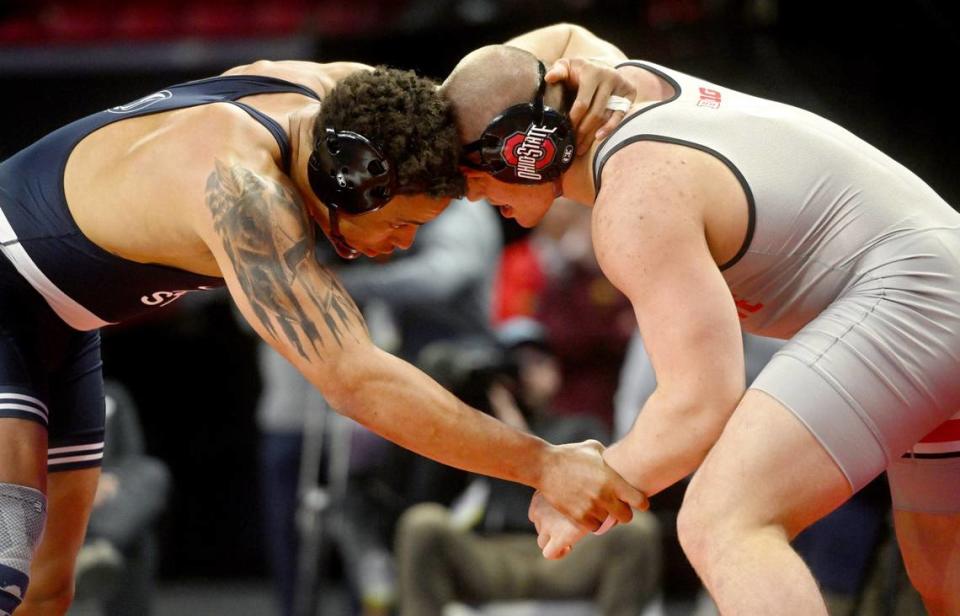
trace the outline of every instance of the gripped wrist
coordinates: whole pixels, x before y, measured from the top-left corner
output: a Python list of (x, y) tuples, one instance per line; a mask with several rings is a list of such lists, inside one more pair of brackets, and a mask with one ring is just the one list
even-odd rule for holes
[(535, 457), (536, 461), (531, 467), (531, 474), (530, 478), (532, 482), (523, 482), (539, 491), (544, 491), (545, 484), (548, 482), (550, 473), (556, 469), (556, 465), (560, 463), (560, 458), (562, 454), (561, 448), (545, 441), (541, 441), (537, 453)]

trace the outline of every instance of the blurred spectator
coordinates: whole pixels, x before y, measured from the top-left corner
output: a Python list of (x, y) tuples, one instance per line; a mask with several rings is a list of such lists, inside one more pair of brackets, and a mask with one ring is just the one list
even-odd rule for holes
[(501, 322), (513, 317), (522, 316), (533, 317), (537, 312), (546, 282), (546, 277), (530, 235), (507, 244), (504, 249), (496, 281), (494, 316), (495, 322)]
[(610, 429), (612, 422), (613, 397), (617, 386), (617, 378), (631, 333), (635, 327), (635, 318), (628, 300), (609, 282), (600, 269), (593, 252), (590, 227), (590, 210), (561, 199), (548, 212), (532, 233), (507, 247), (498, 279), (496, 303), (500, 320), (514, 316), (534, 316), (546, 326), (550, 343), (561, 365), (563, 385), (552, 406), (557, 413), (588, 415), (599, 419)]
[[(339, 268), (338, 274), (346, 289), (363, 309), (374, 341), (383, 348), (409, 360), (430, 342), (468, 335), (491, 338), (490, 317), (492, 283), (501, 248), (500, 229), (495, 210), (486, 204), (457, 201), (418, 233), (417, 241), (409, 251), (383, 263), (353, 263)], [(336, 515), (330, 516), (337, 526), (333, 537), (346, 564), (346, 572), (365, 614), (380, 614), (391, 608), (395, 594), (389, 540), (397, 517), (406, 506), (455, 485), (436, 477), (447, 477), (450, 469), (422, 459), (350, 422), (346, 431), (347, 447), (346, 478), (334, 467), (331, 481), (350, 483), (339, 491)], [(298, 538), (295, 520), (299, 497), (314, 486), (298, 483), (301, 472), (316, 473), (314, 468), (300, 468), (304, 450), (318, 446), (312, 441), (342, 424), (333, 416), (320, 434), (303, 430), (309, 414), (329, 412), (324, 399), (294, 368), (265, 344), (261, 344), (260, 357), (264, 389), (257, 413), (261, 435), (261, 482), (269, 557), (284, 616), (293, 614), (297, 575)], [(336, 449), (327, 436), (328, 450)]]
[[(591, 537), (563, 560), (545, 562), (537, 544), (535, 529), (526, 516), (532, 492), (525, 486), (488, 478), (476, 478), (450, 509), (434, 503), (418, 504), (403, 515), (397, 529), (396, 554), (400, 586), (400, 616), (440, 616), (449, 603), (481, 604), (496, 601), (593, 599), (603, 615), (637, 616), (659, 588), (660, 550), (659, 528), (651, 514), (637, 513), (633, 523), (615, 528), (603, 536)], [(538, 323), (524, 317), (506, 321), (501, 330), (505, 352), (496, 347), (472, 346), (457, 342), (441, 342), (426, 348), (419, 365), (460, 398), (519, 428), (527, 429), (552, 442), (569, 442), (592, 438), (605, 441), (608, 435), (603, 425), (593, 418), (555, 415), (549, 407), (561, 384), (559, 364), (547, 345), (545, 329)]]
[(154, 530), (159, 517), (167, 505), (170, 489), (170, 474), (164, 463), (145, 454), (142, 433), (136, 408), (130, 395), (122, 385), (109, 381), (105, 383), (106, 427), (103, 466), (84, 545), (79, 552), (76, 566), (77, 610), (83, 611), (83, 605), (97, 604), (103, 616), (147, 616), (151, 613), (158, 561), (158, 546)]

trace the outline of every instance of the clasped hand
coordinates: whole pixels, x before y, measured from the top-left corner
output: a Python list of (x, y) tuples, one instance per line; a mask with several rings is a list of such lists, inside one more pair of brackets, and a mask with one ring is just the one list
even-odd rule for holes
[(600, 59), (586, 58), (564, 58), (555, 62), (545, 76), (545, 80), (549, 83), (565, 82), (571, 88), (576, 90), (576, 98), (569, 111), (570, 121), (576, 131), (577, 153), (582, 154), (587, 151), (595, 140), (601, 140), (611, 133), (627, 113), (621, 110), (612, 110), (607, 108), (612, 96), (623, 97), (633, 104), (638, 96), (635, 86), (630, 82), (610, 64)]
[(603, 445), (596, 441), (592, 441), (551, 447), (554, 458), (545, 465), (544, 477), (531, 503), (528, 514), (538, 531), (538, 542), (546, 558), (560, 558), (570, 551), (573, 545), (588, 532), (603, 530), (614, 522), (626, 523), (631, 521), (634, 509), (644, 510), (649, 506), (646, 497), (627, 482), (603, 461)]

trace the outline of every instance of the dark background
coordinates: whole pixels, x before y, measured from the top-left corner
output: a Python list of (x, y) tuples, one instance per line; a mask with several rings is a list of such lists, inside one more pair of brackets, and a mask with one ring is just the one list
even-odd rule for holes
[[(212, 75), (230, 66), (258, 58), (350, 60), (408, 68), (441, 80), (461, 55), (480, 45), (499, 42), (531, 29), (560, 21), (578, 22), (621, 47), (628, 55), (664, 64), (755, 94), (801, 106), (842, 124), (914, 170), (951, 204), (959, 204), (957, 61), (960, 51), (956, 3), (927, 0), (905, 0), (900, 2), (668, 0), (655, 1), (575, 0), (547, 2), (486, 0), (386, 2), (365, 1), (364, 8), (318, 10), (306, 23), (284, 32), (263, 33), (248, 24), (211, 32), (130, 40), (106, 31), (98, 20), (90, 37), (36, 30), (0, 30), (0, 160), (50, 130), (83, 115), (129, 101), (175, 82)], [(259, 534), (254, 409), (260, 386), (254, 356), (255, 342), (238, 328), (225, 298), (181, 300), (160, 317), (103, 331), (105, 374), (130, 386), (143, 417), (149, 451), (170, 463), (175, 483), (174, 502), (163, 523), (163, 576), (170, 577), (261, 575), (264, 570)], [(49, 24), (50, 15), (35, 13), (75, 3), (0, 2), (0, 20)], [(220, 0), (206, 3), (227, 12), (253, 4)], [(82, 2), (108, 14), (126, 3)]]

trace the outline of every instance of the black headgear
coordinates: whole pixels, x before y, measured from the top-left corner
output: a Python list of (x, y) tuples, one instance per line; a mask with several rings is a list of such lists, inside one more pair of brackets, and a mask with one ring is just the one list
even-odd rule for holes
[(330, 214), (331, 237), (340, 255), (347, 258), (354, 258), (359, 254), (349, 246), (339, 231), (338, 213), (342, 211), (351, 215), (360, 215), (376, 211), (385, 206), (395, 194), (397, 185), (396, 172), (392, 164), (370, 140), (359, 134), (349, 131), (338, 131), (327, 127), (323, 134), (317, 137), (314, 149), (308, 161), (308, 181), (314, 193), (327, 208)]
[(362, 135), (349, 131), (337, 131), (331, 128), (326, 128), (323, 135), (317, 137), (313, 153), (308, 160), (308, 179), (313, 192), (328, 208), (341, 210), (347, 214), (358, 215), (376, 211), (385, 206), (394, 196), (397, 182), (396, 173), (391, 163), (372, 142)]
[[(543, 63), (539, 61), (539, 86), (534, 102), (512, 105), (491, 121), (477, 140), (463, 146), (462, 163), (466, 166), (488, 173), (500, 181), (518, 184), (536, 184), (558, 180), (573, 162), (575, 151), (575, 135), (568, 118), (563, 112), (544, 105), (543, 100), (546, 87), (545, 76), (546, 70)], [(473, 152), (479, 152), (479, 162), (470, 158)]]

